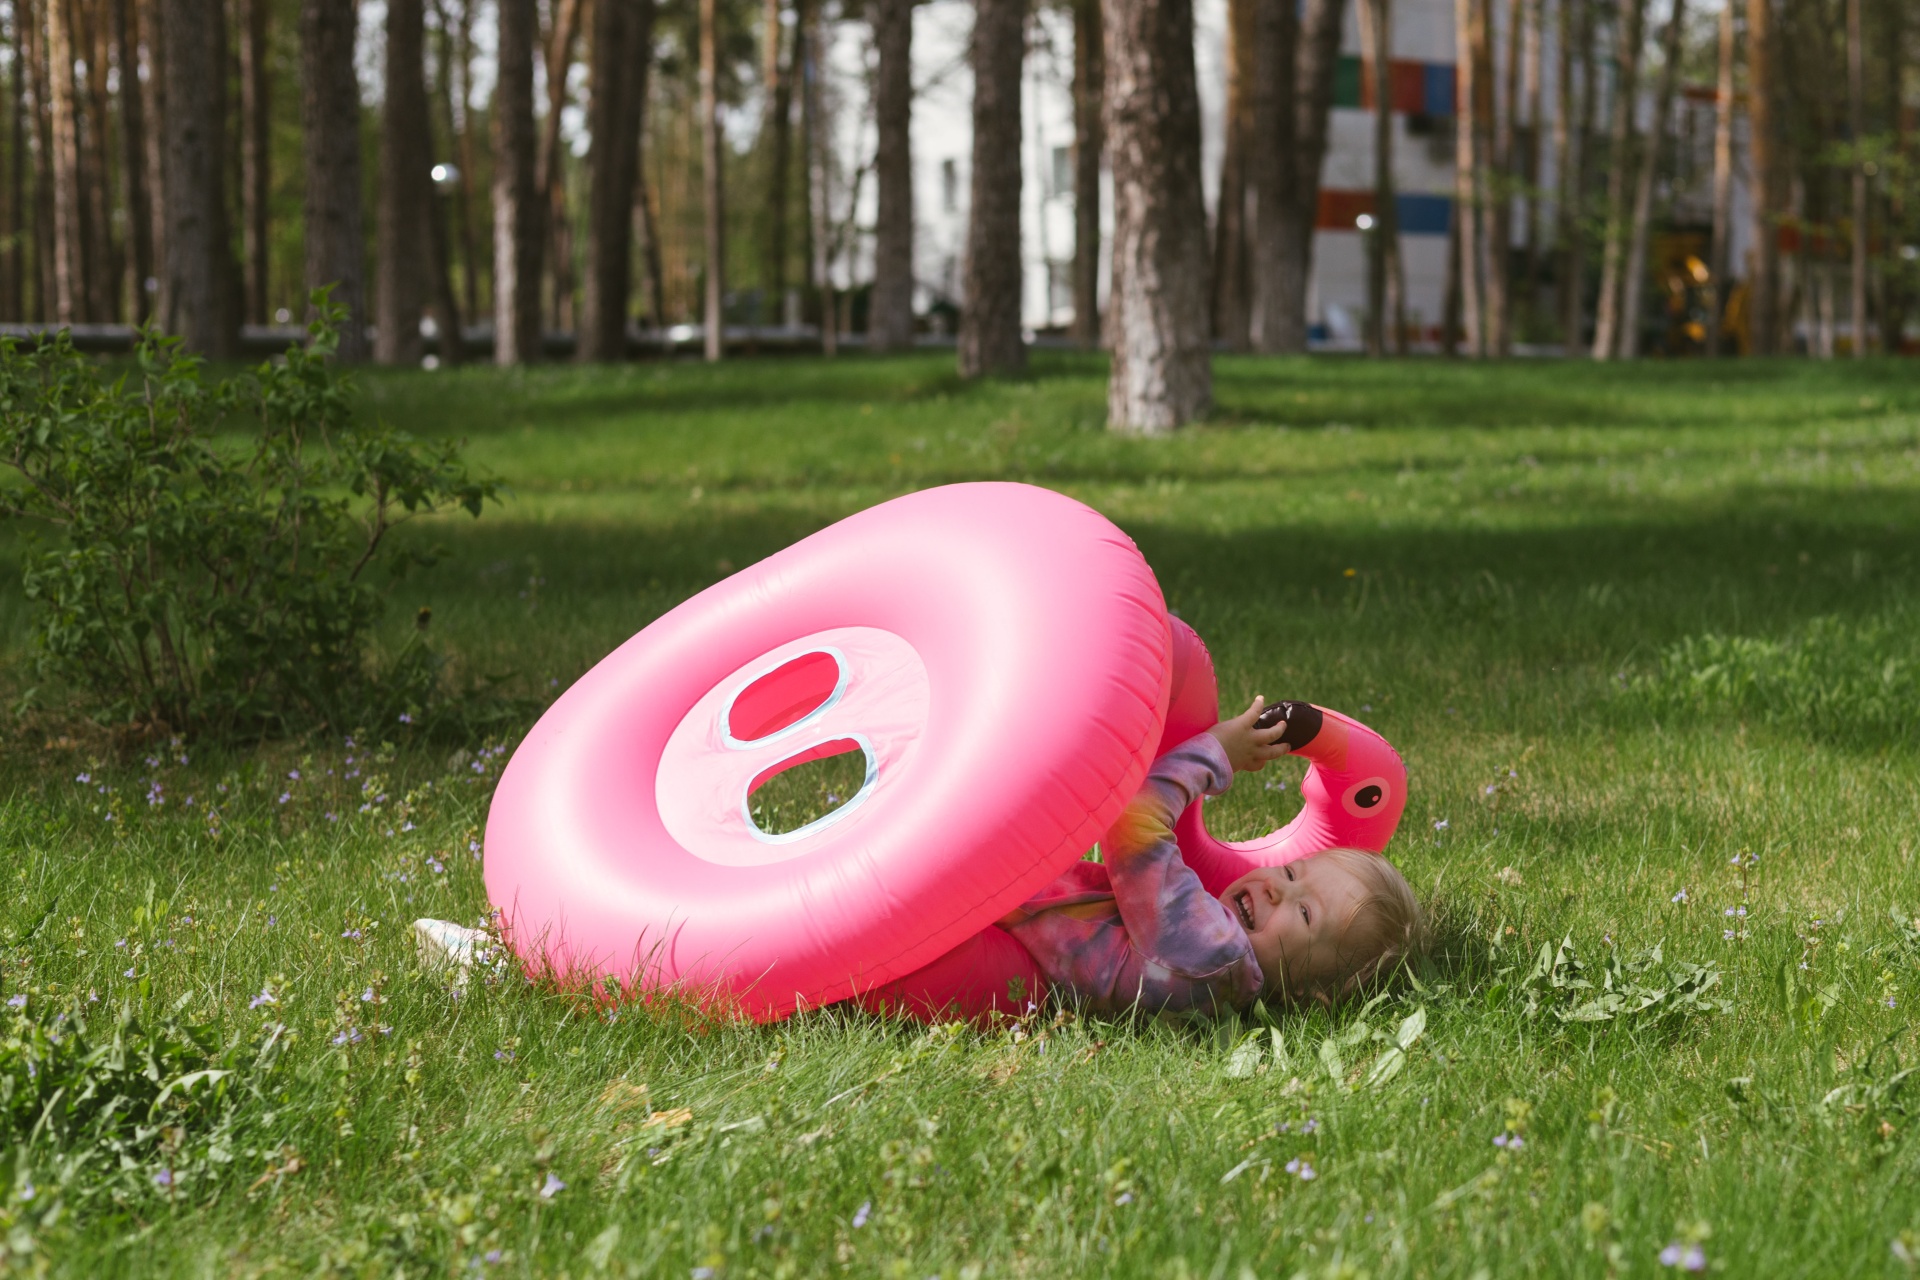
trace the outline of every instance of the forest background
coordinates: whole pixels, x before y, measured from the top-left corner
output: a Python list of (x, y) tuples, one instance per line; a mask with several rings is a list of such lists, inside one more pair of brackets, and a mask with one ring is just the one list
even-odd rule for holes
[[(340, 355), (408, 364), (487, 353), (506, 365), (556, 355), (619, 360), (644, 348), (639, 328), (699, 321), (710, 359), (725, 352), (724, 324), (799, 321), (828, 354), (850, 328), (876, 351), (906, 347), (929, 322), (914, 311), (910, 0), (394, 0), (377, 13), (348, 0), (12, 0), (0, 9), (6, 94), (0, 140), (0, 321), (159, 323), (201, 351), (237, 354), (244, 327), (302, 321), (310, 289), (330, 282), (352, 316)], [(1656, 305), (1646, 251), (1673, 165), (1673, 102), (1683, 83), (1716, 85), (1714, 229), (1696, 338), (1707, 353), (1900, 349), (1917, 277), (1920, 189), (1911, 154), (1911, 16), (1898, 0), (1737, 0), (1715, 12), (1637, 0), (1459, 0), (1454, 135), (1456, 184), (1444, 349), (1503, 355), (1523, 325), (1602, 359), (1639, 354), (1641, 318)], [(1072, 33), (1076, 190), (1095, 193), (1110, 172), (1113, 234), (1103, 245), (1097, 207), (1076, 215), (1073, 337), (1090, 345), (1117, 333), (1109, 422), (1152, 431), (1207, 412), (1211, 349), (1303, 350), (1307, 275), (1346, 0), (1229, 0), (1226, 153), (1212, 201), (1201, 190), (1191, 4), (1044, 0), (1063, 20), (1043, 23), (1027, 0), (978, 0), (970, 47), (974, 148), (958, 348), (963, 375), (1012, 370), (1024, 362), (1018, 276), (1021, 74), (1031, 41)], [(1369, 230), (1369, 348), (1403, 351), (1395, 229), (1387, 216)], [(1390, 0), (1361, 0), (1365, 81), (1378, 82), (1392, 21)], [(1753, 191), (1753, 254), (1729, 262), (1735, 166)], [(820, 51), (851, 30), (865, 51), (858, 77), (837, 76)], [(1391, 197), (1390, 133), (1382, 119), (1378, 194)], [(852, 291), (832, 288), (835, 263), (868, 264)], [(878, 194), (870, 224), (854, 217), (867, 181)], [(1102, 251), (1118, 266), (1101, 315)]]

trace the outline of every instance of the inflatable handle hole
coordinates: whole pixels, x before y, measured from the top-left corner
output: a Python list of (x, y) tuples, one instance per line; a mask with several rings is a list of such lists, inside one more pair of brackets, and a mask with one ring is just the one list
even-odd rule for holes
[(723, 724), (731, 745), (749, 745), (794, 729), (835, 701), (844, 688), (843, 668), (836, 653), (823, 649), (801, 654), (752, 681), (731, 700), (723, 713)]
[(815, 744), (763, 770), (749, 784), (746, 802), (748, 825), (759, 838), (779, 843), (802, 838), (838, 821), (866, 798), (877, 778), (877, 764), (870, 746), (862, 737), (843, 737)]

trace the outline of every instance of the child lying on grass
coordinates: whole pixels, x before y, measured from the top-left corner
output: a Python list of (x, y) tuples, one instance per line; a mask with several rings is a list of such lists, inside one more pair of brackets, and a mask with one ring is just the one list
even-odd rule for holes
[(1261, 996), (1286, 1002), (1334, 1003), (1388, 969), (1416, 946), (1422, 927), (1421, 911), (1405, 879), (1382, 855), (1334, 848), (1281, 867), (1261, 868), (1241, 877), (1213, 899), (1183, 860), (1173, 829), (1184, 810), (1199, 797), (1227, 791), (1235, 772), (1254, 772), (1291, 751), (1284, 719), (1267, 729), (1256, 726), (1265, 702), (1257, 696), (1247, 710), (1161, 755), (1102, 846), (1103, 863), (1079, 863), (999, 923), (1022, 944), (1051, 983), (1095, 1011), (1212, 1012), (1246, 1008)]

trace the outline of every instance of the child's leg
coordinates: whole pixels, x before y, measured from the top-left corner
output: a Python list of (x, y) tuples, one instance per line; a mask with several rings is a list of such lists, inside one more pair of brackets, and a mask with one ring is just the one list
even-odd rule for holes
[(930, 1022), (954, 1018), (984, 1024), (998, 1014), (1017, 1018), (1045, 999), (1047, 982), (1025, 948), (998, 925), (989, 927), (923, 968), (857, 997), (858, 1006), (872, 1012), (891, 1010)]

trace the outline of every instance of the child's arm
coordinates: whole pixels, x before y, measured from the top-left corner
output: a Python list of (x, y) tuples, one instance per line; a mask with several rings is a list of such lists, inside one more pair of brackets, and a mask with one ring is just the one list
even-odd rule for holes
[[(1172, 828), (1182, 812), (1199, 796), (1222, 793), (1230, 785), (1235, 761), (1220, 732), (1200, 733), (1157, 759), (1143, 784), (1101, 845), (1116, 903), (1131, 943), (1150, 963), (1139, 998), (1151, 1008), (1169, 1004), (1246, 1003), (1260, 990), (1261, 972), (1244, 930), (1209, 893), (1182, 859)], [(1243, 742), (1268, 732), (1250, 730), (1250, 716), (1258, 714), (1258, 702), (1250, 714), (1219, 726)], [(1216, 987), (1212, 1002), (1200, 998), (1199, 984)], [(1166, 978), (1155, 977), (1155, 966), (1171, 972)], [(1233, 727), (1248, 719), (1246, 732)]]

